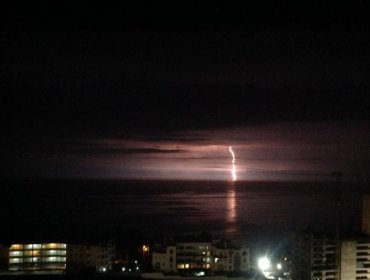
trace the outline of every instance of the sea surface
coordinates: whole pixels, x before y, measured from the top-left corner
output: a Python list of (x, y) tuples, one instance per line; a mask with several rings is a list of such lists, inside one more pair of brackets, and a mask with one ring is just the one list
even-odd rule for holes
[(0, 188), (0, 243), (25, 242), (35, 240), (75, 240), (100, 239), (116, 235), (153, 237), (159, 235), (166, 236), (209, 232), (217, 236), (235, 239), (282, 238), (288, 233), (297, 230), (308, 230), (326, 233), (334, 233), (338, 224), (346, 231), (360, 231), (362, 195), (369, 191), (366, 184), (352, 184), (340, 182), (321, 183), (275, 182), (232, 182), (196, 181), (144, 181), (61, 179), (36, 180), (32, 179), (15, 180), (3, 179)]

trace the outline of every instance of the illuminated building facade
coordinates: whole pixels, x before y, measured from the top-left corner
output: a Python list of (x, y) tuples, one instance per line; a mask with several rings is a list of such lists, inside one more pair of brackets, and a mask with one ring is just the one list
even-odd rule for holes
[(212, 262), (211, 253), (212, 244), (209, 242), (182, 242), (176, 244), (176, 267), (178, 271), (184, 270), (195, 269), (210, 270)]
[(210, 241), (206, 242), (202, 241), (181, 241), (164, 247), (158, 248), (152, 252), (152, 263), (154, 270), (169, 273), (175, 273), (186, 274), (189, 272), (195, 272), (199, 274), (198, 276), (209, 275), (220, 272), (247, 272), (250, 268), (250, 259), (249, 250), (245, 247), (233, 247), (229, 241), (215, 242)]
[(114, 251), (112, 246), (84, 245), (75, 245), (63, 243), (33, 243), (31, 244), (12, 244), (9, 249), (9, 256), (8, 267), (10, 272), (35, 272), (40, 271), (67, 272), (78, 272), (95, 271), (104, 272), (110, 270), (114, 255)]
[(67, 244), (63, 243), (39, 243), (37, 244), (12, 244), (9, 249), (9, 271), (39, 271), (43, 270), (62, 271), (66, 270), (66, 266)]

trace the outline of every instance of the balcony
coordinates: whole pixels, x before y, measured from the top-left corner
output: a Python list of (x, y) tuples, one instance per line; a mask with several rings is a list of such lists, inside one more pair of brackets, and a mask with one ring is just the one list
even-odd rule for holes
[(24, 247), (23, 244), (12, 244), (9, 249), (10, 251), (13, 250), (23, 250)]

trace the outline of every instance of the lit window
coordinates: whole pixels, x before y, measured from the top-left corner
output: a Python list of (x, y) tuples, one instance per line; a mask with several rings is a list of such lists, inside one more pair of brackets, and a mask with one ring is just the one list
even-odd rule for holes
[(66, 248), (66, 244), (64, 243), (46, 243), (42, 245), (42, 248), (53, 249), (64, 249)]
[(25, 251), (24, 254), (26, 256), (32, 256), (33, 255), (32, 251)]
[(55, 257), (48, 257), (47, 260), (49, 262), (54, 262), (58, 259)]
[(10, 257), (15, 256), (23, 256), (23, 251), (10, 251), (9, 254)]
[(9, 261), (9, 263), (22, 263), (22, 261), (23, 263), (22, 258), (10, 258)]
[(19, 250), (23, 249), (23, 244), (13, 244), (10, 246), (10, 250)]

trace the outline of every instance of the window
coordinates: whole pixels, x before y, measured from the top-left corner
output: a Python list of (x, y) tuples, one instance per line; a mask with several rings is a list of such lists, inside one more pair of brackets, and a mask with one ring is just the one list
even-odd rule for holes
[(23, 256), (23, 251), (10, 251), (9, 254), (9, 256), (12, 256), (10, 257), (15, 256)]
[(10, 248), (10, 250), (22, 250), (23, 248), (23, 244), (12, 244)]
[(9, 261), (9, 263), (21, 263), (24, 261), (20, 258), (10, 258)]

